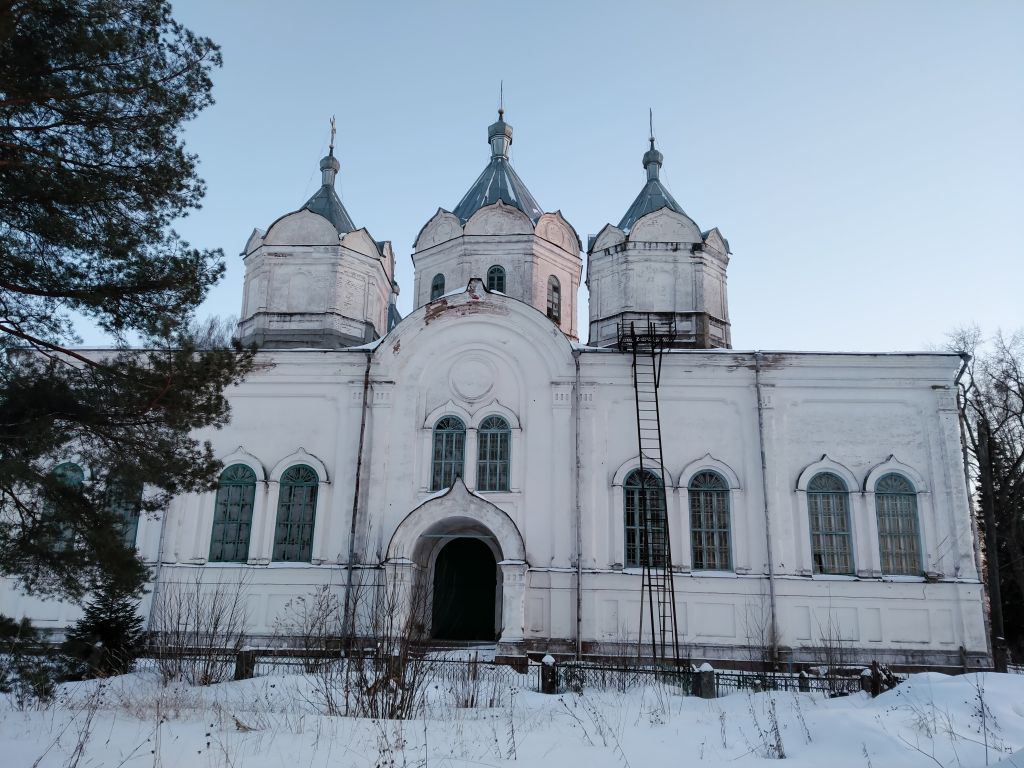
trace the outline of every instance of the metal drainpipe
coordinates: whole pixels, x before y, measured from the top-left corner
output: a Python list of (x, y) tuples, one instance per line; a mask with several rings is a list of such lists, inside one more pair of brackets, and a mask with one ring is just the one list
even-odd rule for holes
[(575, 424), (575, 505), (576, 561), (576, 659), (581, 661), (582, 653), (582, 541), (581, 480), (581, 459), (580, 430), (581, 426), (580, 387), (580, 350), (574, 350), (575, 378), (573, 403), (575, 412), (574, 416)]
[(768, 490), (762, 397), (760, 374), (761, 359), (762, 355), (760, 351), (754, 351), (755, 367), (755, 391), (757, 402), (758, 424), (761, 470), (767, 553), (770, 607), (770, 641), (772, 657), (774, 661), (778, 662), (776, 600), (772, 542)]
[(352, 509), (351, 518), (350, 537), (347, 561), (347, 574), (343, 616), (344, 620), (345, 636), (351, 641), (354, 629), (350, 610), (350, 597), (352, 588), (355, 552), (355, 540), (357, 528), (357, 516), (359, 500), (361, 474), (367, 417), (369, 404), (368, 397), (372, 356), (372, 351), (366, 351), (366, 365), (364, 376), (362, 406), (358, 445)]

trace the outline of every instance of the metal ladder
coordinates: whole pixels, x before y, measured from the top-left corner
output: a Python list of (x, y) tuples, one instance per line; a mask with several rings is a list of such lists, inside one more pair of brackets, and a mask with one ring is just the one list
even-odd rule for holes
[(662, 351), (673, 344), (675, 337), (674, 323), (659, 323), (649, 319), (638, 328), (636, 320), (619, 327), (619, 349), (633, 353), (632, 371), (635, 396), (640, 469), (640, 486), (638, 510), (640, 529), (640, 561), (643, 573), (638, 645), (642, 655), (645, 614), (651, 628), (651, 653), (655, 663), (671, 662), (677, 664), (680, 660), (670, 537), (665, 495), (660, 413), (658, 395), (662, 366)]

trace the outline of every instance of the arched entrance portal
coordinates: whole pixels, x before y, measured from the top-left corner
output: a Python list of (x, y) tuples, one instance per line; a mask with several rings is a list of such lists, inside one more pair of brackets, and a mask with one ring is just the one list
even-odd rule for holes
[(432, 612), (432, 637), (437, 639), (493, 642), (496, 638), (495, 616), (497, 573), (497, 564), (491, 549), (478, 538), (460, 537), (446, 543), (438, 553), (434, 565)]

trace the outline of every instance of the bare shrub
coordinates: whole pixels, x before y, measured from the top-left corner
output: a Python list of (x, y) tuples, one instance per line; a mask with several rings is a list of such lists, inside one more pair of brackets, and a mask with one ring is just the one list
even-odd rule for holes
[(204, 583), (198, 572), (192, 582), (169, 582), (155, 598), (151, 616), (151, 644), (163, 683), (181, 679), (193, 685), (207, 685), (228, 680), (233, 672), (234, 656), (244, 647), (246, 626), (248, 622), (245, 579)]
[(304, 671), (311, 674), (315, 673), (330, 661), (340, 658), (343, 638), (341, 609), (338, 597), (330, 591), (330, 587), (324, 585), (316, 588), (311, 594), (295, 597), (286, 603), (282, 614), (274, 619), (274, 636), (286, 647), (297, 649), (301, 652), (300, 658)]

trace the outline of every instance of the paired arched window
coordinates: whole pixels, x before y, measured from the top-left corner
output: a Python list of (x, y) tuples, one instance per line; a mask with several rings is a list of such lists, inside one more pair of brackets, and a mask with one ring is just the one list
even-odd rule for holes
[(443, 274), (438, 273), (433, 278), (431, 284), (431, 289), (430, 300), (433, 301), (441, 297), (445, 292), (445, 278)]
[(890, 473), (879, 478), (874, 488), (878, 531), (881, 571), (887, 575), (921, 575), (922, 565), (916, 491), (912, 483), (900, 474)]
[(547, 316), (555, 322), (560, 324), (561, 314), (561, 293), (560, 284), (557, 278), (553, 275), (548, 278), (547, 293)]
[(713, 471), (702, 471), (693, 476), (688, 487), (693, 570), (731, 570), (730, 498), (728, 484), (722, 476)]
[(251, 468), (243, 464), (235, 464), (226, 468), (220, 475), (216, 498), (209, 559), (210, 562), (247, 562), (250, 538), (257, 476)]
[(319, 478), (315, 470), (306, 465), (296, 465), (287, 469), (281, 477), (280, 484), (273, 552), (273, 560), (285, 562), (309, 562), (311, 558)]
[(464, 472), (464, 461), (466, 428), (461, 420), (453, 416), (445, 416), (435, 424), (433, 435), (431, 490), (436, 491), (452, 486), (456, 477), (462, 476)]
[(128, 548), (135, 548), (141, 507), (143, 488), (143, 484), (115, 476), (108, 480), (106, 496), (107, 509), (114, 515), (120, 527), (123, 541)]
[(665, 495), (661, 478), (652, 471), (636, 469), (627, 476), (623, 485), (624, 499), (625, 546), (624, 567), (640, 567), (647, 565), (654, 567), (664, 567), (667, 563), (667, 549)]
[(834, 473), (824, 472), (814, 476), (807, 485), (807, 498), (814, 572), (822, 574), (852, 574), (854, 570), (848, 488), (844, 481)]
[(504, 268), (498, 265), (492, 265), (487, 272), (486, 278), (487, 289), (494, 291), (505, 292), (506, 288), (506, 274)]
[(499, 416), (489, 416), (482, 421), (478, 430), (477, 487), (478, 491), (509, 491), (510, 448), (511, 432), (508, 422)]

